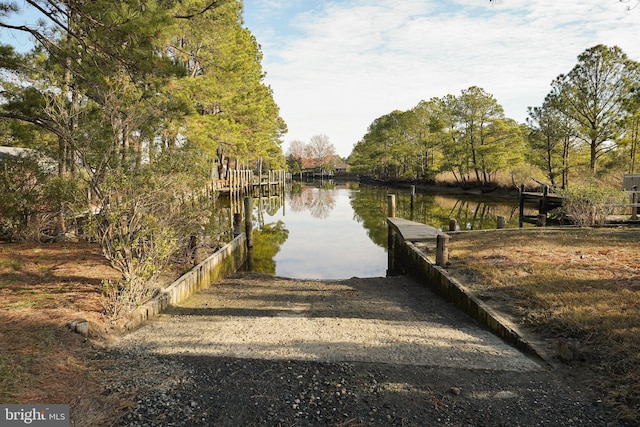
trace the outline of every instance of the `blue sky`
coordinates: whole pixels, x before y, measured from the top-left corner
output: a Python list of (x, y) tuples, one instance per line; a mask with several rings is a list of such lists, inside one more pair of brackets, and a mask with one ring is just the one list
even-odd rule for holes
[[(625, 4), (617, 0), (498, 0), (495, 4), (483, 0), (244, 0), (245, 23), (262, 46), (264, 72), (289, 129), (283, 149), (295, 138), (307, 143), (313, 135), (326, 134), (340, 155), (347, 156), (375, 119), (394, 110), (408, 110), (421, 100), (455, 94), (473, 85), (479, 86), (496, 97), (508, 116), (520, 122), (525, 122), (527, 106), (539, 106), (550, 89), (550, 82), (559, 74), (569, 72), (576, 63), (578, 54), (597, 44), (618, 45), (633, 59), (640, 62), (640, 7), (626, 10), (638, 0)], [(0, 33), (3, 42), (12, 44), (19, 50), (27, 50), (31, 44), (4, 31)], [(18, 17), (14, 23), (33, 22), (33, 16)]]
[(496, 97), (508, 116), (520, 122), (525, 122), (527, 106), (539, 106), (550, 89), (550, 82), (559, 74), (569, 72), (576, 63), (578, 54), (597, 44), (618, 45), (634, 60), (640, 61), (640, 7), (630, 11), (617, 0), (500, 0), (495, 5), (486, 0), (245, 0), (245, 23), (262, 46), (264, 70), (289, 131), (285, 138), (284, 150), (294, 138), (306, 142), (315, 134), (326, 134), (341, 156), (349, 155), (353, 146), (360, 140), (373, 120), (396, 109), (405, 110), (414, 107), (420, 100), (454, 94), (473, 85), (479, 86)]

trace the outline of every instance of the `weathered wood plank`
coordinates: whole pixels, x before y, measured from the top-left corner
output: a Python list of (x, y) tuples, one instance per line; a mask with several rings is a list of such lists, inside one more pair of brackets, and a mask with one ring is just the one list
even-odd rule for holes
[(562, 203), (563, 199), (562, 195), (555, 193), (549, 193), (545, 194), (541, 192), (524, 192), (522, 193), (526, 200), (542, 200), (545, 196), (549, 202)]
[(386, 222), (397, 232), (402, 236), (405, 241), (409, 241), (416, 242), (428, 240), (435, 240), (438, 234), (443, 233), (434, 227), (401, 218), (389, 217)]

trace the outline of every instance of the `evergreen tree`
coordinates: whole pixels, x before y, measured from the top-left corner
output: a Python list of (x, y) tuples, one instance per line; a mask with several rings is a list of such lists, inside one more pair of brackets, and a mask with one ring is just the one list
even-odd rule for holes
[(578, 137), (589, 146), (589, 168), (592, 174), (596, 173), (597, 160), (611, 150), (615, 149), (615, 141), (622, 131), (620, 119), (624, 116), (624, 103), (629, 94), (627, 82), (637, 72), (623, 51), (618, 47), (610, 47), (598, 45), (587, 50), (578, 57), (578, 64), (566, 75), (562, 74), (554, 80), (549, 98), (553, 106), (575, 122)]

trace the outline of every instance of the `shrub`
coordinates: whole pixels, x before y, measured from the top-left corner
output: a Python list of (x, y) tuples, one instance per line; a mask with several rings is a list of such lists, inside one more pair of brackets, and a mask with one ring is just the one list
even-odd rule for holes
[(103, 306), (110, 317), (116, 319), (123, 317), (153, 295), (157, 290), (157, 279), (166, 269), (173, 256), (185, 246), (190, 236), (207, 221), (207, 212), (181, 204), (179, 195), (184, 194), (185, 184), (178, 175), (164, 176), (143, 173), (136, 177), (112, 177), (107, 184), (108, 191), (102, 197), (100, 212), (91, 219), (89, 229), (94, 238), (101, 246), (104, 255), (121, 275), (121, 279), (118, 283), (110, 282), (103, 284)]
[(559, 192), (563, 197), (563, 203), (561, 208), (561, 213), (567, 217), (575, 224), (583, 227), (588, 226), (603, 225), (607, 217), (615, 212), (622, 205), (626, 203), (626, 193), (606, 187), (594, 185), (585, 185), (583, 186), (572, 186)]
[(42, 209), (41, 202), (43, 198), (43, 184), (46, 179), (46, 175), (39, 166), (37, 160), (31, 156), (24, 156), (6, 157), (0, 164), (0, 216), (3, 230), (7, 238), (12, 239), (23, 240), (30, 222), (38, 211)]
[(82, 191), (82, 181), (74, 177), (62, 178), (55, 174), (55, 167), (52, 160), (42, 156), (32, 150), (19, 155), (9, 156), (0, 160), (0, 237), (10, 240), (41, 242), (54, 239), (65, 230), (64, 221), (72, 213), (81, 210), (86, 204), (86, 191)]

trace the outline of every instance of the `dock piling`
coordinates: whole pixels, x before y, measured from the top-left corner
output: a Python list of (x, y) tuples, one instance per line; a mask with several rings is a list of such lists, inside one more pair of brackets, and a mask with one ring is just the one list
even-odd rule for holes
[(233, 234), (234, 238), (238, 236), (241, 232), (241, 228), (242, 216), (240, 213), (233, 213)]
[(525, 198), (524, 193), (525, 187), (523, 183), (520, 187), (519, 196), (519, 228), (523, 228), (524, 212), (524, 202)]
[(388, 217), (392, 217), (391, 218), (395, 217), (396, 213), (396, 206), (395, 195), (393, 194), (389, 194), (388, 197)]
[(244, 197), (245, 223), (245, 230), (247, 246), (249, 248), (253, 248), (252, 233), (252, 197)]
[(436, 244), (436, 266), (444, 266), (448, 264), (449, 252), (449, 235), (445, 234), (438, 234)]

